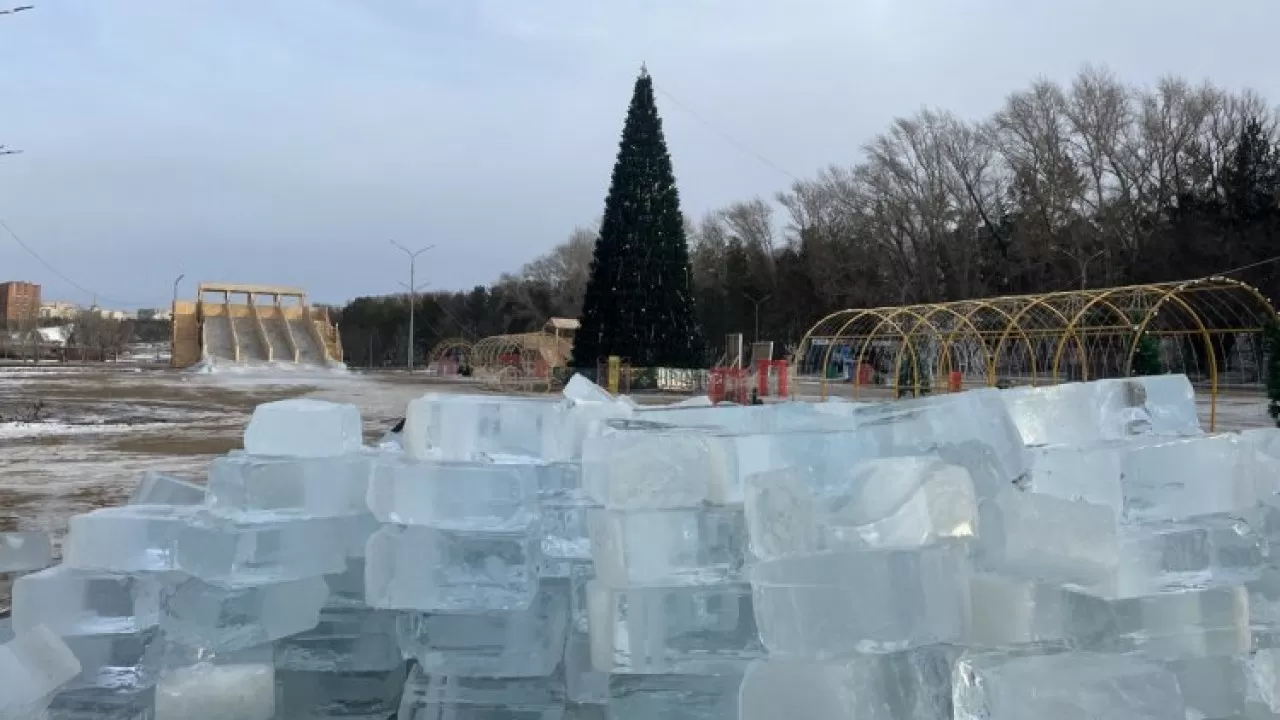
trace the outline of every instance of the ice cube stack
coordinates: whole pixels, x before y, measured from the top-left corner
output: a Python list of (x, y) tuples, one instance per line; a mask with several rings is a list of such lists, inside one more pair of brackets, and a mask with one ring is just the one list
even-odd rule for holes
[[(1000, 391), (984, 390), (898, 402), (637, 408), (576, 377), (560, 399), (430, 394), (410, 403), (401, 442), (364, 448), (359, 413), (351, 406), (299, 399), (260, 406), (245, 433), (245, 449), (214, 460), (205, 485), (153, 473), (143, 478), (129, 505), (73, 517), (60, 565), (21, 576), (14, 587), (14, 641), (0, 647), (0, 719), (80, 720), (338, 718), (775, 720), (800, 714), (813, 720), (1129, 719), (1280, 720), (1280, 430), (1205, 435), (1187, 378), (1168, 376)], [(0, 572), (47, 566), (49, 550), (9, 552), (0, 533)]]

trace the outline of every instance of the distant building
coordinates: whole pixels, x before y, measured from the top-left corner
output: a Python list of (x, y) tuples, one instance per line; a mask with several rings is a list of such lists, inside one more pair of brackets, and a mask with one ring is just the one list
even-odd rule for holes
[(39, 317), (42, 319), (73, 319), (79, 314), (80, 310), (79, 306), (73, 303), (60, 301), (51, 301), (53, 302), (41, 303), (39, 310)]
[(137, 319), (141, 321), (169, 321), (172, 316), (171, 310), (167, 308), (160, 309), (152, 308), (142, 308), (137, 311)]
[(7, 323), (15, 323), (26, 320), (33, 320), (39, 317), (41, 287), (37, 284), (19, 281), (0, 282), (0, 321)]

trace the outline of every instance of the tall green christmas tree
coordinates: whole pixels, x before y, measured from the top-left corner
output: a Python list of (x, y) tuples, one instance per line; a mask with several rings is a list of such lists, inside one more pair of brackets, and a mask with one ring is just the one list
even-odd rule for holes
[(652, 79), (644, 68), (635, 83), (595, 249), (573, 353), (575, 367), (588, 368), (610, 355), (618, 355), (635, 367), (703, 367), (703, 343), (694, 308), (688, 248), (673, 170), (655, 101)]

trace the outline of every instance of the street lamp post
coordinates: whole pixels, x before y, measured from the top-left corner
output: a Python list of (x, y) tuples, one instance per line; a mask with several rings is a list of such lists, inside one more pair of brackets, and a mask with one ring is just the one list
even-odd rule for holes
[(178, 295), (178, 288), (181, 281), (185, 278), (185, 274), (179, 274), (174, 280), (173, 285), (171, 314), (171, 321), (172, 319), (172, 315), (176, 315), (176, 306)]
[(1076, 262), (1080, 272), (1080, 289), (1083, 290), (1087, 289), (1087, 269), (1090, 262), (1105, 253), (1105, 250), (1100, 250), (1094, 253), (1087, 258), (1081, 259), (1081, 256), (1058, 247), (1052, 249), (1072, 259)]
[(415, 280), (416, 260), (419, 255), (434, 248), (434, 245), (423, 247), (416, 250), (410, 250), (393, 239), (389, 242), (408, 256), (410, 268), (408, 288), (409, 292), (409, 338), (407, 350), (407, 367), (410, 373), (413, 369), (414, 343), (415, 334), (414, 329), (415, 303)]
[(759, 342), (760, 338), (760, 305), (771, 298), (771, 294), (766, 294), (756, 298), (745, 292), (743, 292), (744, 297), (751, 301), (754, 306), (754, 337), (753, 342)]

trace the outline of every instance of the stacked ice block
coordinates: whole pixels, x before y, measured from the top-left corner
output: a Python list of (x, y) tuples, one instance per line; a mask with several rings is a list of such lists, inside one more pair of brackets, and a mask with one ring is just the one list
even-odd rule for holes
[[(10, 596), (12, 585), (19, 576), (45, 568), (53, 562), (51, 539), (47, 533), (39, 532), (0, 532), (0, 593)], [(9, 608), (4, 606), (0, 611), (0, 645), (14, 638)]]

